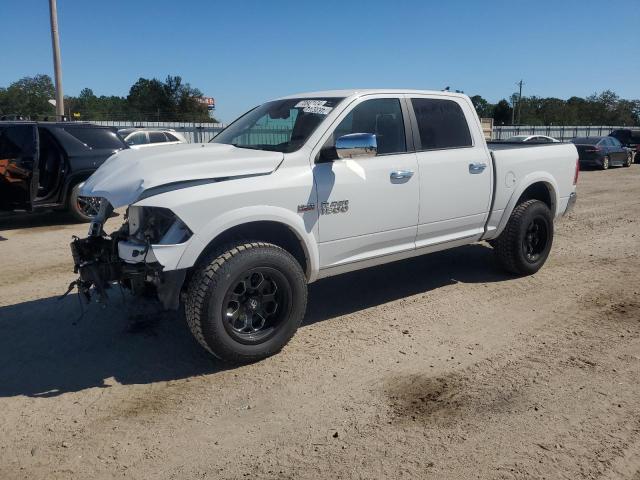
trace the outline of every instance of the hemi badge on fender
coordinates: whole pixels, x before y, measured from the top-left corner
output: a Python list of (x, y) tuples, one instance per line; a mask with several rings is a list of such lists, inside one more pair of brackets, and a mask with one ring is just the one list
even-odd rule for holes
[(315, 209), (315, 204), (313, 203), (309, 203), (311, 204), (304, 204), (298, 205), (297, 210), (299, 212), (303, 212), (310, 211)]

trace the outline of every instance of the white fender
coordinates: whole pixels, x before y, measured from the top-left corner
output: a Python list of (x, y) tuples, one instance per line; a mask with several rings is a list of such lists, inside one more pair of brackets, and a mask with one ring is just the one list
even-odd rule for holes
[(177, 268), (181, 269), (192, 267), (200, 255), (209, 244), (213, 240), (226, 231), (234, 227), (252, 222), (263, 221), (271, 221), (279, 223), (291, 229), (300, 241), (308, 263), (307, 279), (309, 283), (316, 280), (319, 269), (319, 254), (317, 246), (317, 242), (312, 233), (307, 231), (302, 216), (282, 207), (263, 205), (239, 208), (225, 213), (216, 217), (197, 232), (192, 239), (179, 260)]

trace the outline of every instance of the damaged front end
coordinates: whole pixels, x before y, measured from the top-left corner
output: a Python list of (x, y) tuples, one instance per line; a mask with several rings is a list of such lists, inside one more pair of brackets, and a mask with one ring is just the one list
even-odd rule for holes
[(114, 210), (106, 199), (101, 199), (99, 212), (89, 227), (89, 235), (85, 238), (74, 238), (70, 245), (74, 262), (74, 272), (79, 274), (79, 278), (69, 286), (69, 292), (76, 286), (80, 294), (89, 302), (95, 294), (99, 303), (106, 303), (108, 299), (108, 290), (116, 284), (129, 290), (135, 295), (148, 294), (154, 290), (165, 309), (178, 309), (180, 292), (187, 270), (176, 270), (166, 271), (154, 254), (153, 245), (171, 245), (185, 242), (193, 235), (183, 222), (169, 210), (161, 208), (131, 206), (127, 211), (123, 225), (111, 234), (105, 234), (104, 223)]

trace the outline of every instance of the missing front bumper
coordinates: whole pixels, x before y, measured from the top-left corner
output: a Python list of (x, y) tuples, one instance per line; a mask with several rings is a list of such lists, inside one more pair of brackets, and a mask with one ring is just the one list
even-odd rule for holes
[[(95, 237), (91, 236), (83, 239), (75, 238), (71, 244), (71, 249), (74, 262), (74, 272), (80, 275), (70, 288), (77, 286), (81, 295), (88, 301), (95, 295), (100, 303), (106, 303), (108, 299), (108, 290), (115, 285), (119, 285), (129, 290), (135, 295), (146, 294), (152, 288), (165, 309), (176, 310), (179, 305), (179, 297), (186, 275), (186, 270), (163, 271), (164, 267), (156, 260), (150, 245), (146, 246), (124, 240), (116, 235), (114, 238), (103, 236)], [(123, 260), (123, 252), (129, 255), (124, 257), (127, 261)], [(132, 263), (131, 258), (138, 260)]]

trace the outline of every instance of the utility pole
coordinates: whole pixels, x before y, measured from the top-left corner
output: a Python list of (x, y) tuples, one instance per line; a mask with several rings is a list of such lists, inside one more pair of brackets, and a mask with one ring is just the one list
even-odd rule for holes
[(522, 91), (523, 81), (521, 80), (515, 84), (519, 86), (518, 109), (518, 113), (517, 117), (518, 123), (519, 125), (521, 121), (521, 107)]
[(50, 16), (51, 31), (53, 55), (55, 80), (56, 115), (58, 120), (62, 120), (65, 112), (64, 107), (64, 102), (62, 80), (62, 75), (58, 26), (56, 0), (49, 0)]

